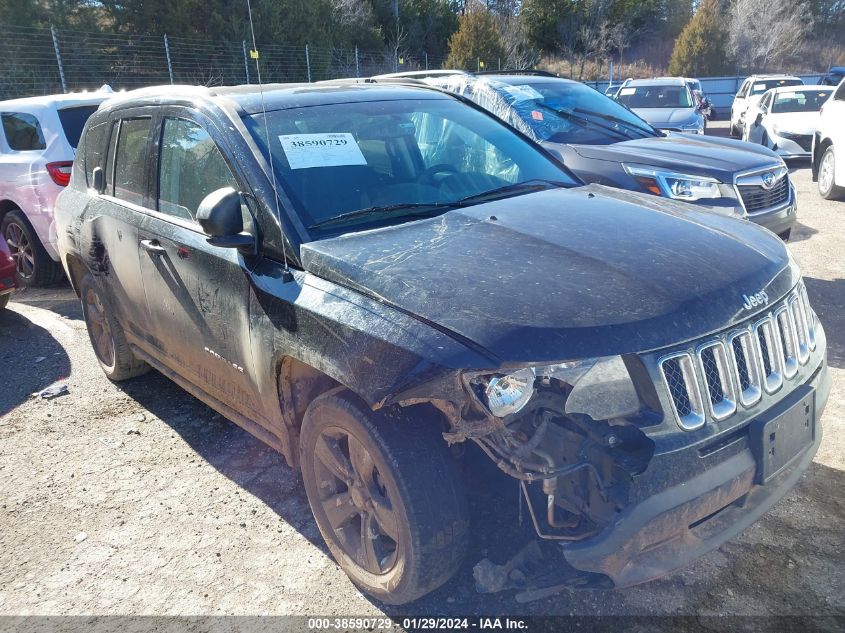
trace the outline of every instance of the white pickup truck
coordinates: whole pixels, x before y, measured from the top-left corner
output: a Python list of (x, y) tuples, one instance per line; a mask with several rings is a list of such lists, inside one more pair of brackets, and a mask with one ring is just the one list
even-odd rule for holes
[(818, 184), (819, 193), (826, 199), (845, 199), (845, 80), (842, 80), (832, 96), (822, 106), (817, 130), (813, 137), (812, 152), (812, 168), (813, 178)]

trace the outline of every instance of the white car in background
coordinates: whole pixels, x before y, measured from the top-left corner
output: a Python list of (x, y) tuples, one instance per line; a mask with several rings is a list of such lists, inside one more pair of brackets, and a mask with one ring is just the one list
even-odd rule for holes
[(731, 108), (730, 133), (731, 137), (740, 137), (744, 132), (746, 113), (749, 107), (757, 104), (764, 93), (773, 88), (784, 86), (796, 86), (804, 83), (800, 78), (790, 75), (753, 75), (745, 79), (734, 98)]
[(817, 85), (813, 86), (795, 86), (774, 88), (764, 93), (760, 101), (748, 110), (747, 120), (742, 139), (768, 147), (784, 158), (805, 158), (811, 156), (813, 136), (818, 127), (821, 107), (833, 93), (835, 89), (829, 86)]
[(845, 199), (845, 81), (843, 79), (822, 108), (819, 118), (817, 130), (813, 137), (812, 154), (812, 165), (813, 179), (817, 181), (819, 193), (826, 199)]
[(22, 286), (43, 286), (54, 282), (62, 273), (55, 244), (57, 239), (53, 211), (56, 198), (69, 182), (77, 145), (86, 120), (110, 94), (112, 89), (105, 87), (97, 92), (68, 94), (18, 99), (0, 102), (0, 237), (5, 240), (15, 261), (17, 282)]

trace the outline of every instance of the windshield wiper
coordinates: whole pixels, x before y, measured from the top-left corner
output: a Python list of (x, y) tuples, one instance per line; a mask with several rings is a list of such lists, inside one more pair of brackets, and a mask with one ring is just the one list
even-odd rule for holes
[(424, 215), (429, 213), (436, 212), (449, 208), (454, 205), (448, 203), (400, 203), (396, 204), (380, 206), (375, 206), (343, 213), (339, 215), (319, 221), (308, 226), (309, 229), (317, 228), (321, 228), (334, 225), (345, 224), (347, 221), (375, 215), (386, 214), (390, 215), (397, 211), (406, 211), (409, 213), (396, 214), (397, 216), (416, 215)]
[(654, 136), (654, 130), (645, 128), (641, 126), (616, 116), (612, 115), (579, 108), (574, 108), (573, 111), (581, 114), (599, 117), (599, 118), (619, 124), (631, 129), (648, 134), (650, 136)]
[(345, 224), (350, 220), (365, 217), (385, 214), (390, 215), (398, 211), (403, 211), (406, 213), (397, 213), (395, 217), (416, 216), (434, 214), (447, 210), (468, 206), (485, 200), (489, 198), (522, 191), (536, 189), (544, 189), (552, 187), (569, 187), (567, 183), (552, 180), (540, 179), (532, 179), (499, 187), (468, 196), (455, 201), (435, 203), (400, 203), (391, 205), (377, 206), (347, 212), (309, 225), (309, 229)]
[(620, 139), (630, 140), (629, 136), (621, 131), (611, 126), (603, 124), (576, 114), (571, 110), (555, 108), (535, 101), (535, 105), (547, 110), (561, 117), (575, 122), (579, 124), (583, 127), (592, 126), (617, 135)]
[(551, 188), (568, 187), (568, 184), (558, 181), (543, 179), (532, 179), (499, 187), (460, 199), (449, 206), (456, 208), (468, 206), (474, 203), (482, 201), (492, 197), (529, 190), (537, 190)]

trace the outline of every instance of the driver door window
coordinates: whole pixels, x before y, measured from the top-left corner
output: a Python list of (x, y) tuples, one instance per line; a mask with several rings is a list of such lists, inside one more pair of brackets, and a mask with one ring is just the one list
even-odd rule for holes
[(162, 213), (194, 222), (199, 204), (210, 193), (224, 187), (238, 188), (236, 180), (212, 138), (204, 129), (195, 123), (184, 119), (168, 118), (163, 121), (159, 174), (158, 210)]

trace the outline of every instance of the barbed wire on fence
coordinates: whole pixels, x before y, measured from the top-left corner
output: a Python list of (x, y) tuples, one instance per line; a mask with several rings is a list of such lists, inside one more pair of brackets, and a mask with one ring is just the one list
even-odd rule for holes
[[(95, 89), (106, 83), (116, 90), (171, 83), (215, 86), (256, 83), (255, 63), (249, 56), (250, 45), (245, 41), (211, 41), (193, 38), (76, 31), (50, 28), (18, 27), (0, 27), (0, 99)], [(262, 78), (266, 83), (316, 81), (346, 77), (364, 77), (382, 73), (440, 68), (446, 59), (421, 52), (347, 49), (273, 44), (259, 47)]]

